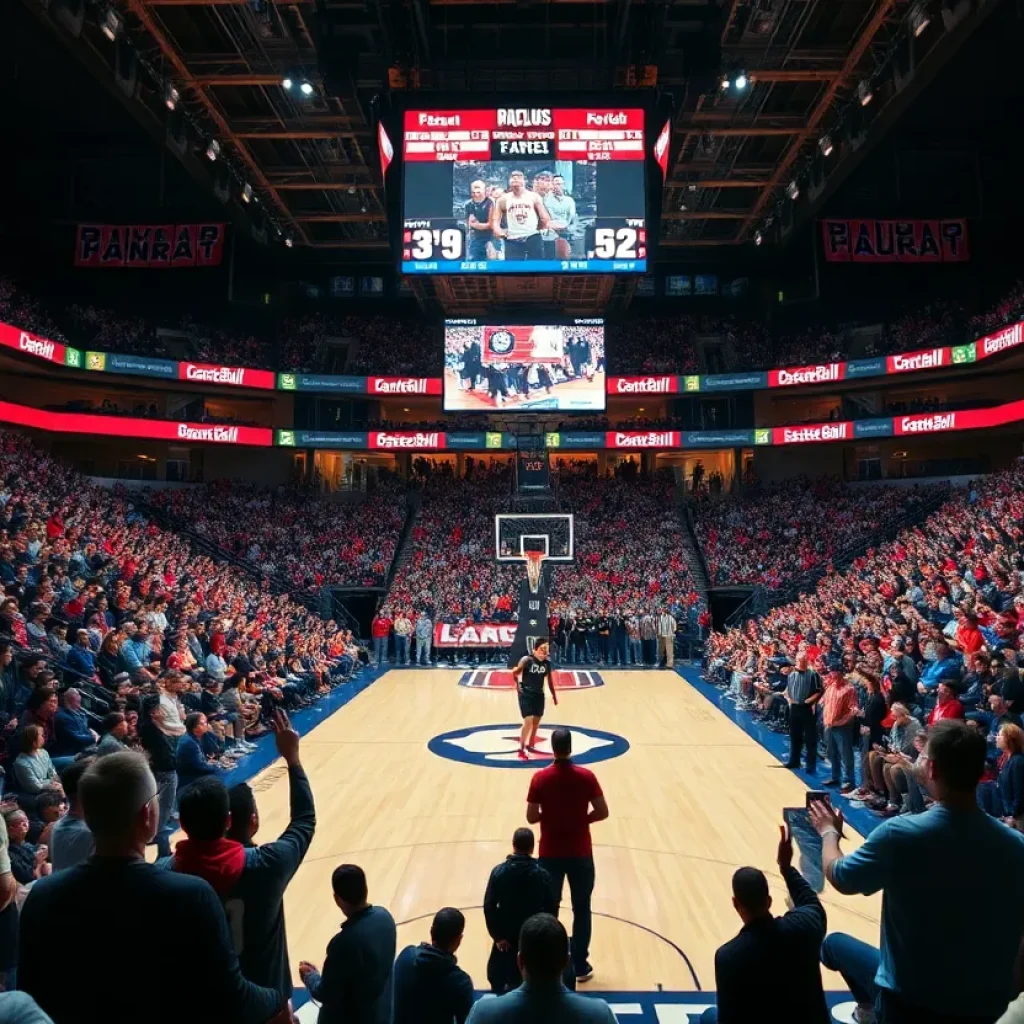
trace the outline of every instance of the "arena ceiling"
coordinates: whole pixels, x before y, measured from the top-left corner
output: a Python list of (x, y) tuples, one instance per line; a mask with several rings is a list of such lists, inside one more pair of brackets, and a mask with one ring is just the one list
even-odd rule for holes
[[(387, 251), (386, 209), (373, 130), (373, 98), (391, 89), (544, 93), (653, 87), (671, 95), (674, 110), (669, 179), (662, 195), (661, 258), (683, 257), (688, 247), (724, 248), (775, 236), (800, 209), (786, 199), (796, 181), (806, 213), (825, 193), (831, 173), (856, 162), (866, 137), (898, 113), (914, 91), (907, 83), (932, 77), (996, 0), (919, 0), (723, 0), (721, 5), (694, 0), (292, 0), (112, 0), (124, 33), (147, 66), (180, 91), (180, 105), (202, 132), (219, 140), (225, 155), (253, 189), (269, 219), (300, 246), (377, 259)], [(85, 8), (85, 22), (75, 43), (113, 67), (118, 51), (100, 31), (108, 6), (95, 0), (48, 0), (48, 17), (60, 33), (59, 8)], [(469, 300), (476, 284), (453, 277), (437, 286), (440, 299)], [(573, 283), (588, 302), (611, 296), (613, 282)], [(313, 87), (309, 97), (281, 85), (286, 74)], [(871, 104), (860, 104), (862, 82), (870, 83)], [(931, 22), (915, 37), (922, 10)], [(740, 71), (748, 77), (743, 90), (734, 85)], [(39, 0), (22, 1), (39, 11)]]

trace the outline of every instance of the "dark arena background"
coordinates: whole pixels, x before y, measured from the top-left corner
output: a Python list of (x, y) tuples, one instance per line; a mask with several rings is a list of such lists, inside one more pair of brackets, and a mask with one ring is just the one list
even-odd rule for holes
[(0, 233), (0, 1022), (427, 1024), (615, 1020), (640, 1024), (973, 1024), (1024, 1021), (1018, 954), (1024, 927), (1024, 285), (1019, 5), (1005, 0), (9, 0), (0, 11), (0, 88), (5, 110)]

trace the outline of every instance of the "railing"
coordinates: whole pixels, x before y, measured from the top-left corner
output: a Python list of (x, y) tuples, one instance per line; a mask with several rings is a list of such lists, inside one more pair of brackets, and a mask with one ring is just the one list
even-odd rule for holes
[(750, 594), (727, 618), (723, 624), (724, 628), (734, 627), (751, 618), (756, 618), (766, 613), (771, 606), (764, 585), (759, 584), (754, 586)]

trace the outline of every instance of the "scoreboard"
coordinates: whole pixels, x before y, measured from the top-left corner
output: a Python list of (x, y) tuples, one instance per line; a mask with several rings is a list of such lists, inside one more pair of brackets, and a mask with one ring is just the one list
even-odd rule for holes
[(497, 108), (462, 110), (408, 110), (404, 112), (401, 269), (404, 274), (582, 272), (643, 273), (647, 268), (645, 110), (632, 108)]

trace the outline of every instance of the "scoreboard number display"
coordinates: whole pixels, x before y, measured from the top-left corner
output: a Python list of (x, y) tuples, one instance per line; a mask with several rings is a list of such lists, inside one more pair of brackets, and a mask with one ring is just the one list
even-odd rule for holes
[(453, 111), (408, 110), (404, 112), (401, 266), (402, 274), (499, 273), (644, 273), (647, 269), (644, 110), (630, 108), (501, 108)]

